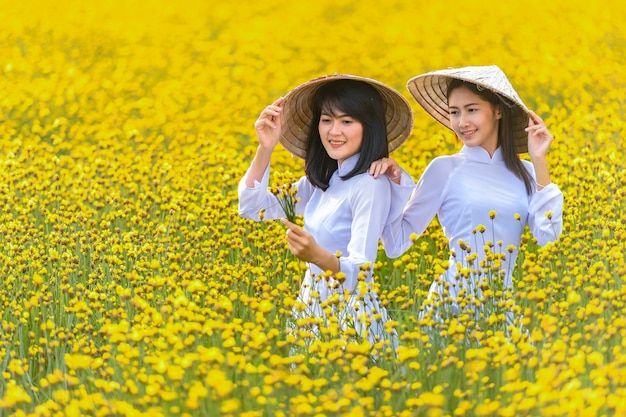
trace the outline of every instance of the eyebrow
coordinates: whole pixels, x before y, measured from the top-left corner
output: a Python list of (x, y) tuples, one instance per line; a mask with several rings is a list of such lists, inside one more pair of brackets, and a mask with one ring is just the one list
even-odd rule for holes
[[(461, 107), (468, 107), (478, 105), (481, 103), (475, 102), (471, 103), (469, 103)], [(449, 108), (460, 108), (457, 106), (449, 106)]]
[(321, 113), (321, 115), (330, 116), (337, 118), (346, 117), (353, 117), (345, 113), (339, 113), (335, 112), (334, 114), (323, 110)]

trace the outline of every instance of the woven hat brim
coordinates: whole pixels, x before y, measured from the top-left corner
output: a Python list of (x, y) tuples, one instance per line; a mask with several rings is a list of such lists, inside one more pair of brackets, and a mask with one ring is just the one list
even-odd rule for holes
[(419, 75), (410, 79), (407, 83), (408, 90), (418, 103), (434, 118), (446, 127), (451, 130), (447, 98), (447, 86), (451, 79), (457, 79), (470, 82), (490, 90), (500, 95), (514, 105), (511, 109), (515, 144), (517, 154), (527, 152), (527, 141), (528, 135), (525, 130), (528, 125), (529, 113), (527, 108), (500, 68), (493, 65), (481, 67), (466, 67), (455, 69), (448, 69), (435, 71)]
[(388, 147), (390, 153), (398, 148), (409, 136), (413, 127), (413, 114), (409, 102), (396, 90), (376, 80), (348, 74), (333, 74), (314, 79), (300, 85), (289, 92), (285, 97), (283, 105), (281, 135), (280, 142), (290, 153), (301, 158), (305, 158), (309, 131), (312, 123), (313, 114), (312, 103), (315, 93), (322, 85), (336, 80), (347, 79), (365, 82), (376, 88), (385, 103), (386, 112), (385, 116)]

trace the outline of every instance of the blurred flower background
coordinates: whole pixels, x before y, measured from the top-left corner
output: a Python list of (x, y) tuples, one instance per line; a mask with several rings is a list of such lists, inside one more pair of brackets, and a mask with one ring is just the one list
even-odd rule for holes
[[(76, 1), (0, 0), (0, 393), (0, 416), (262, 416), (321, 415), (334, 416), (561, 416), (626, 414), (626, 277), (625, 242), (626, 33), (623, 28), (624, 2), (542, 1), (335, 1), (297, 2), (282, 0), (229, 2), (138, 0)], [(512, 292), (490, 287), (482, 317), (463, 315), (426, 331), (417, 318), (429, 285), (447, 265), (446, 243), (435, 221), (402, 257), (388, 260), (381, 251), (375, 267), (380, 296), (401, 339), (396, 359), (383, 344), (372, 345), (331, 324), (313, 344), (285, 332), (305, 266), (288, 252), (280, 222), (254, 223), (238, 217), (236, 187), (257, 147), (253, 124), (261, 108), (306, 80), (329, 73), (352, 73), (377, 79), (400, 90), (415, 108), (415, 129), (406, 144), (392, 155), (417, 179), (431, 158), (460, 148), (452, 134), (434, 122), (409, 96), (404, 84), (412, 76), (443, 67), (496, 64), (505, 71), (527, 106), (542, 116), (556, 138), (550, 154), (552, 177), (566, 195), (562, 241), (539, 248), (526, 230)], [(273, 157), (274, 182), (303, 174), (302, 161), (280, 148)], [(505, 323), (508, 314), (515, 315), (515, 325)]]

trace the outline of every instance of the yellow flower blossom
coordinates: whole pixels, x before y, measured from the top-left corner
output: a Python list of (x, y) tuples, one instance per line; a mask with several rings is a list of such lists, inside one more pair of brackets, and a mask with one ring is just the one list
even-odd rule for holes
[(16, 405), (23, 403), (25, 404), (29, 404), (33, 401), (24, 388), (15, 384), (16, 383), (9, 383), (5, 392), (3, 396), (0, 400), (0, 409), (9, 409)]

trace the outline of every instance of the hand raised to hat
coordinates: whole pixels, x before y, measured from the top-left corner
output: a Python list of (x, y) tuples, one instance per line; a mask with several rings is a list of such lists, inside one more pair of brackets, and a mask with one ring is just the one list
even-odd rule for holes
[(525, 129), (528, 133), (528, 152), (532, 160), (541, 159), (545, 158), (548, 152), (550, 146), (554, 138), (549, 131), (541, 118), (535, 113), (529, 110), (531, 117), (529, 117), (529, 126)]
[(525, 129), (528, 133), (528, 150), (535, 172), (535, 179), (538, 192), (547, 186), (551, 183), (547, 159), (547, 154), (550, 146), (554, 138), (549, 131), (540, 117), (532, 111), (529, 111), (530, 116), (529, 121), (529, 126)]
[(259, 142), (256, 153), (246, 176), (245, 183), (248, 188), (253, 188), (256, 182), (260, 182), (264, 173), (268, 166), (274, 149), (279, 140), (281, 133), (281, 121), (280, 119), (284, 98), (281, 97), (265, 108), (261, 113), (255, 123), (255, 128)]
[(283, 108), (284, 97), (281, 97), (265, 108), (261, 113), (255, 123), (255, 127), (260, 144), (261, 147), (267, 149), (273, 149), (278, 142), (281, 132), (281, 115)]

